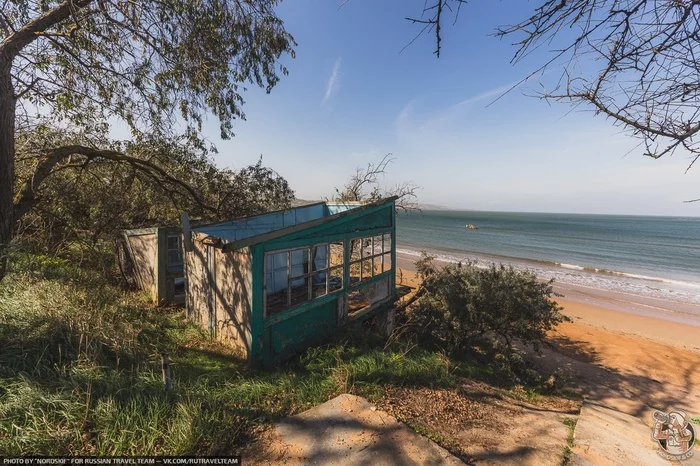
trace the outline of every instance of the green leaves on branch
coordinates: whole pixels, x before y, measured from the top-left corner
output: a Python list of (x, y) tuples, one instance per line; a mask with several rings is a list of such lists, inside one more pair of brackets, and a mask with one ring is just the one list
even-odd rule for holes
[(509, 346), (517, 340), (538, 350), (545, 339), (547, 332), (570, 318), (561, 313), (562, 308), (552, 299), (556, 295), (552, 288), (552, 281), (540, 282), (532, 271), (515, 270), (512, 266), (496, 265), (481, 269), (471, 262), (464, 264), (448, 264), (439, 270), (433, 262), (434, 258), (423, 252), (423, 257), (416, 264), (419, 275), (423, 278), (424, 294), (409, 312), (408, 321), (411, 326), (421, 337), (435, 341), (453, 351), (465, 348), (482, 337), (492, 337), (503, 341)]
[[(228, 0), (175, 0), (127, 2), (108, 0), (78, 0), (36, 4), (26, 1), (12, 1), (3, 8), (4, 28), (0, 28), (0, 52), (9, 57), (15, 96), (31, 105), (18, 105), (18, 128), (25, 129), (39, 122), (54, 125), (69, 121), (73, 126), (86, 127), (97, 121), (113, 123), (115, 119), (125, 122), (135, 134), (173, 134), (178, 126), (200, 132), (204, 116), (210, 111), (219, 119), (222, 138), (231, 137), (233, 120), (246, 117), (242, 111), (244, 86), (250, 84), (270, 91), (288, 70), (280, 61), (284, 56), (293, 55), (294, 39), (286, 31), (275, 10), (278, 2), (274, 0), (251, 0), (243, 2)], [(0, 66), (9, 66), (6, 59)]]

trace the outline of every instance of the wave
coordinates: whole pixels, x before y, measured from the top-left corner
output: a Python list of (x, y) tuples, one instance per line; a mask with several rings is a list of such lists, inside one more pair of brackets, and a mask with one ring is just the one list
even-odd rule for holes
[[(437, 260), (451, 263), (470, 262), (482, 269), (498, 262), (509, 264), (518, 269), (530, 269), (540, 277), (546, 279), (554, 279), (560, 282), (600, 289), (693, 304), (700, 304), (700, 283), (669, 279), (601, 268), (587, 267), (575, 264), (560, 263), (552, 261), (533, 261), (520, 259), (498, 258), (466, 253), (445, 253), (438, 250), (430, 250)], [(413, 249), (397, 247), (397, 253), (417, 257), (421, 257), (421, 252)]]

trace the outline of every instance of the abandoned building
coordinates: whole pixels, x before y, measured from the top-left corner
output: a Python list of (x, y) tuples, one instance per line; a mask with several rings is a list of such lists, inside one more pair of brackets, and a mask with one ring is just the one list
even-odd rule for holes
[(254, 363), (269, 363), (282, 359), (307, 346), (326, 337), (337, 327), (375, 315), (395, 300), (395, 197), (367, 204), (321, 202), (281, 211), (214, 224), (195, 226), (185, 238), (186, 305), (188, 317), (210, 332), (212, 336), (238, 348), (247, 359)]
[(137, 283), (139, 287), (148, 293), (152, 298), (154, 302), (160, 304), (185, 302), (185, 282), (183, 268), (183, 256), (181, 227), (155, 227), (123, 231), (123, 249), (120, 259), (122, 270)]

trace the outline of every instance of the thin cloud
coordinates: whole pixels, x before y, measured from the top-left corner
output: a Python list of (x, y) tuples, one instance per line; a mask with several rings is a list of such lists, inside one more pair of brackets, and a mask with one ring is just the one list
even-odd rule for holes
[(491, 89), (476, 95), (468, 98), (452, 106), (452, 108), (458, 108), (472, 104), (481, 101), (498, 97), (509, 91), (517, 88), (526, 83), (526, 81), (520, 80), (508, 84)]
[(338, 87), (339, 79), (339, 75), (342, 59), (338, 58), (335, 62), (330, 76), (327, 83), (325, 93), (321, 103), (321, 105), (325, 105), (333, 95)]
[(399, 127), (403, 124), (408, 121), (413, 111), (414, 104), (414, 100), (412, 100), (406, 104), (401, 111), (397, 116), (394, 121), (395, 126)]

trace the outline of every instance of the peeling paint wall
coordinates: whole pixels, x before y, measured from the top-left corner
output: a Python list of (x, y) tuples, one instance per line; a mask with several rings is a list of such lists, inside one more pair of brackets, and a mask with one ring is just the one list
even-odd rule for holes
[(376, 303), (385, 299), (390, 296), (390, 277), (386, 277), (386, 278), (362, 287), (360, 287), (360, 291), (366, 298), (369, 301), (369, 305), (372, 305)]

